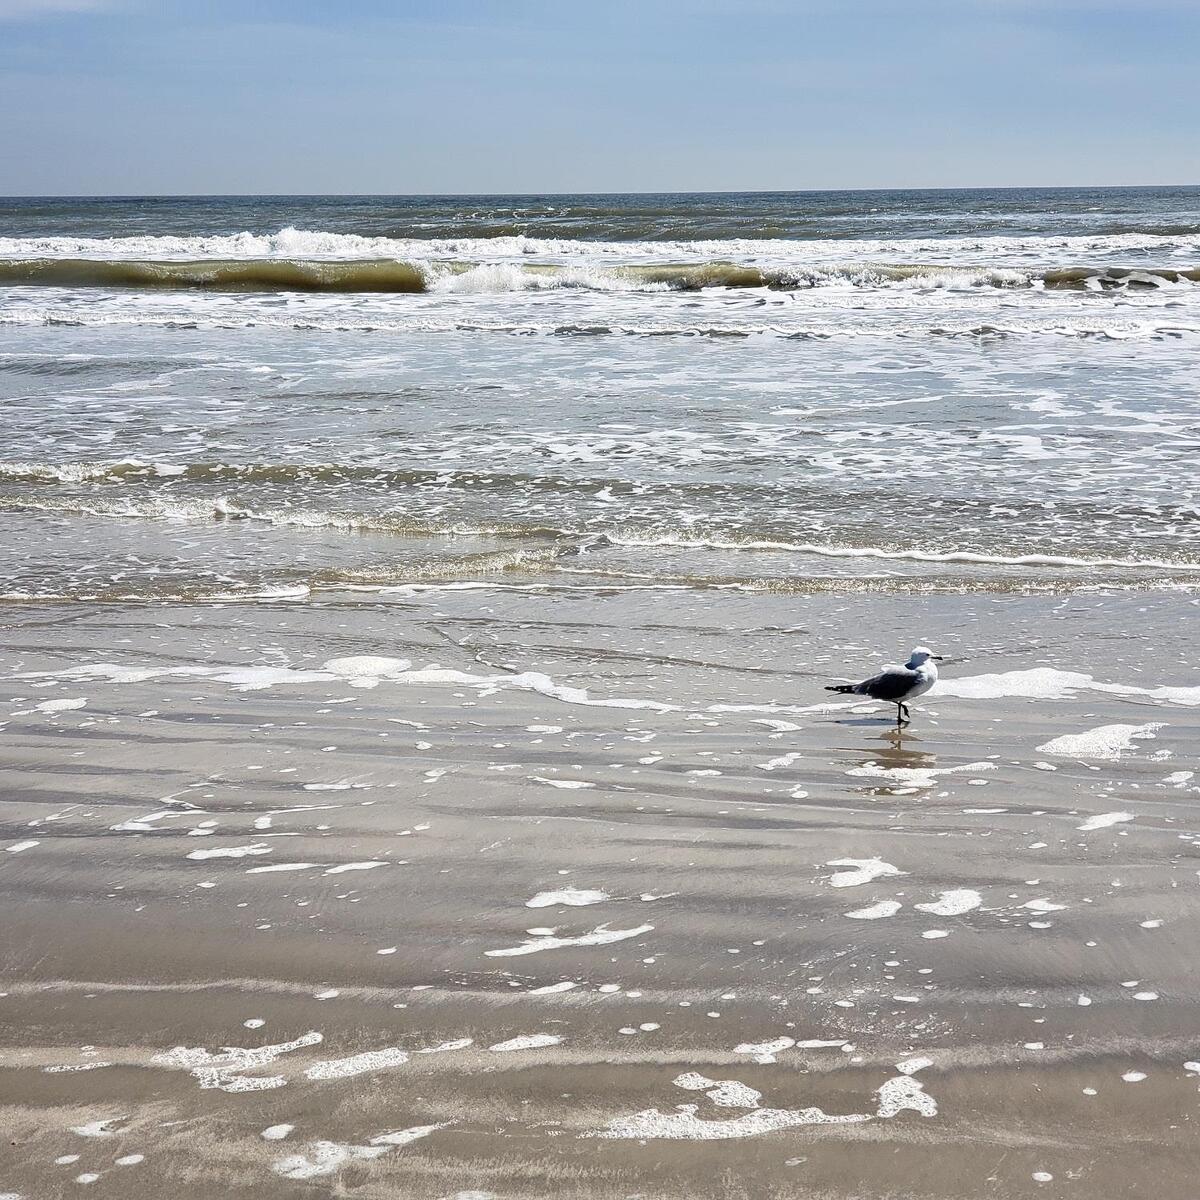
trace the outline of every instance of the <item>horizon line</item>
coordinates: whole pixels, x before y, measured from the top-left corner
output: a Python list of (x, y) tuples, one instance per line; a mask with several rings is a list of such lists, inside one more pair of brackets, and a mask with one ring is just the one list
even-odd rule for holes
[(1171, 190), (1200, 190), (1200, 183), (1127, 183), (1123, 184), (1038, 184), (784, 188), (745, 188), (664, 190), (660, 189), (631, 190), (515, 191), (331, 192), (150, 192), (112, 193), (89, 192), (67, 193), (20, 192), (0, 194), (0, 200), (112, 200), (271, 199), (370, 199), (527, 198), (531, 197), (562, 198), (585, 196), (702, 196), (851, 194), (969, 192)]

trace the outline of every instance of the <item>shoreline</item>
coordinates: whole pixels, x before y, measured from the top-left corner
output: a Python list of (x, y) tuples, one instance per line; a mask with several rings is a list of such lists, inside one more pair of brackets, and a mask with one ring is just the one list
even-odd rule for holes
[[(442, 1197), (471, 1189), (524, 1197), (719, 1197), (752, 1175), (761, 1196), (884, 1197), (920, 1177), (923, 1197), (1026, 1196), (1039, 1170), (1067, 1197), (1154, 1189), (1173, 1200), (1197, 1163), (1186, 1124), (1198, 1083), (1190, 932), (1197, 918), (1193, 753), (1200, 716), (1199, 674), (1177, 632), (1199, 603), (1184, 593), (1005, 595), (556, 594), (447, 591), (341, 604), (4, 606), (9, 639), (0, 664), (7, 780), (0, 827), (0, 890), (7, 930), (0, 974), (0, 1129), (14, 1148), (0, 1186), (39, 1196), (75, 1195), (81, 1171), (135, 1198), (182, 1186), (197, 1195), (294, 1196), (298, 1179), (372, 1196)], [(951, 659), (899, 739), (882, 709), (826, 696), (822, 683), (904, 654), (917, 639)]]

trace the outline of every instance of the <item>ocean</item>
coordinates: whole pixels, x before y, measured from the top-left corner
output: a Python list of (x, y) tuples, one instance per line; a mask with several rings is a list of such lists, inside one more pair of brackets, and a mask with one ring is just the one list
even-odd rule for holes
[(0, 478), (7, 560), (0, 585), (8, 595), (169, 598), (514, 573), (546, 580), (650, 579), (688, 586), (1018, 588), (1200, 580), (1199, 511), (1190, 466), (1200, 446), (1192, 382), (1200, 309), (1200, 188), (534, 197), (11, 200), (0, 202), (0, 338), (6, 431)]
[[(1200, 501), (1200, 187), (620, 196), (0, 199), (0, 1200), (117, 1193), (132, 1200), (286, 1200), (315, 1194), (414, 1200), (1009, 1200), (1195, 1196), (1200, 799)], [(900, 729), (894, 706), (825, 688), (862, 679), (924, 644), (942, 657), (940, 678)]]

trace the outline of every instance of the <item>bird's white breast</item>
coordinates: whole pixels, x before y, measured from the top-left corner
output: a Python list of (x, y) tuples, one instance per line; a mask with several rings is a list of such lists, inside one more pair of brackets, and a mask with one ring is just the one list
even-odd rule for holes
[(924, 694), (930, 690), (938, 679), (938, 671), (935, 663), (924, 663), (914, 670), (918, 680), (906, 699), (911, 699)]

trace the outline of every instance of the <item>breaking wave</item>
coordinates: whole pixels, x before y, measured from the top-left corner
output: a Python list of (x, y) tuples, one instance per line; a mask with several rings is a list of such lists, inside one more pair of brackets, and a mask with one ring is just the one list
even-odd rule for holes
[(254, 508), (225, 497), (179, 499), (159, 496), (149, 499), (47, 499), (0, 495), (0, 511), (178, 522), (242, 521), (270, 526), (362, 533), (371, 532), (416, 538), (472, 538), (509, 540), (584, 562), (590, 556), (606, 550), (666, 550), (780, 553), (827, 559), (1012, 568), (1180, 572), (1200, 575), (1200, 561), (1193, 558), (1150, 558), (1096, 554), (996, 553), (965, 547), (938, 548), (930, 547), (855, 545), (756, 535), (749, 531), (702, 535), (687, 529), (614, 525), (603, 527), (520, 522), (444, 522), (414, 517), (400, 511), (340, 512), (287, 506)]
[[(447, 477), (444, 470), (412, 470), (343, 464), (255, 463), (192, 463), (146, 462), (131, 459), (122, 461), (78, 461), (55, 464), (17, 461), (0, 461), (0, 483), (72, 484), (89, 483), (112, 484), (172, 479), (190, 482), (291, 483), (307, 481), (334, 482), (356, 480), (394, 485), (435, 481)], [(531, 482), (540, 477), (528, 476)]]
[(0, 261), (0, 285), (31, 285), (35, 286), (234, 291), (289, 291), (418, 293), (426, 290), (427, 280), (420, 268), (408, 263), (392, 261), (346, 262), (307, 260), (215, 260), (169, 261), (69, 258)]
[(722, 261), (604, 266), (446, 261), (275, 259), (151, 260), (74, 258), (0, 259), (0, 286), (19, 286), (235, 292), (303, 292), (415, 294), (431, 292), (491, 293), (570, 288), (606, 291), (696, 291), (711, 288), (797, 290), (827, 286), (866, 288), (1024, 288), (1088, 290), (1145, 289), (1200, 282), (1200, 268), (1142, 267), (1065, 267), (1039, 272), (1008, 268), (918, 264), (847, 263), (834, 266), (763, 267)]
[(871, 261), (910, 261), (917, 258), (956, 262), (1037, 261), (1043, 265), (1100, 258), (1196, 258), (1200, 253), (1200, 232), (1193, 228), (1086, 235), (842, 238), (783, 238), (741, 237), (686, 239), (597, 240), (516, 235), (445, 237), (385, 237), (285, 227), (274, 233), (194, 236), (154, 235), (103, 238), (74, 236), (0, 237), (0, 257), (13, 259), (86, 258), (105, 260), (177, 259), (182, 260), (296, 259), (363, 260), (494, 260), (681, 261), (729, 260), (756, 263)]
[(690, 320), (666, 319), (655, 313), (585, 321), (492, 318), (396, 310), (374, 314), (304, 312), (276, 316), (265, 310), (230, 309), (212, 313), (151, 311), (134, 307), (121, 311), (94, 311), (77, 306), (54, 307), (19, 302), (0, 310), (0, 326), (104, 328), (143, 327), (171, 330), (217, 331), (247, 329), (374, 334), (427, 334), (476, 333), (522, 337), (571, 338), (601, 337), (743, 339), (756, 337), (812, 342), (894, 339), (901, 341), (928, 338), (976, 341), (1034, 338), (1110, 341), (1158, 341), (1191, 338), (1200, 333), (1196, 319), (1162, 312), (1137, 318), (1105, 312), (1084, 312), (1067, 318), (1031, 313), (1027, 317), (988, 321), (923, 322), (910, 319), (879, 326), (857, 326), (816, 319), (760, 322), (721, 318), (721, 314), (698, 314)]

